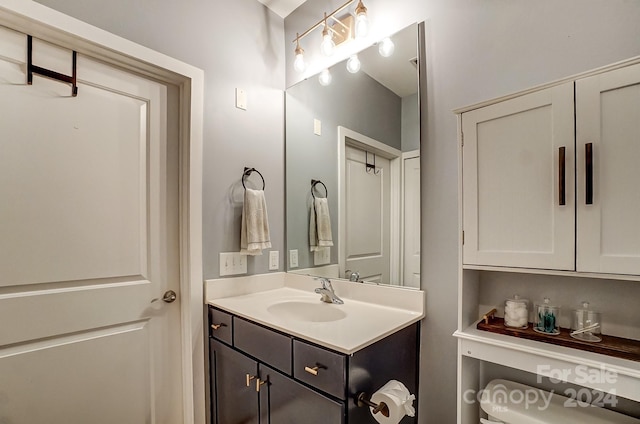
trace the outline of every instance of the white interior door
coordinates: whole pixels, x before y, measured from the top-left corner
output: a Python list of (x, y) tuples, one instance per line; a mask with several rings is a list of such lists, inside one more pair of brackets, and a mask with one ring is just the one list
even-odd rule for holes
[[(640, 65), (634, 65), (576, 81), (577, 216), (577, 271), (628, 274), (640, 274), (640, 198), (637, 191), (637, 185), (640, 180), (640, 121), (638, 113), (640, 109)], [(587, 143), (592, 145), (592, 179), (588, 174), (586, 168)], [(592, 184), (592, 201), (587, 200), (587, 181)]]
[[(567, 83), (467, 112), (462, 115), (463, 144), (463, 207), (464, 233), (463, 264), (570, 270), (575, 269), (574, 142), (574, 124), (573, 83)], [(559, 176), (562, 164), (565, 170), (563, 184)], [(564, 202), (559, 198), (564, 189)]]
[[(167, 290), (178, 292), (179, 277), (177, 129), (167, 112), (173, 89), (80, 55), (77, 62), (79, 95), (73, 99), (69, 85), (36, 76), (32, 86), (26, 86), (26, 35), (0, 28), (0, 199), (0, 343), (0, 421), (19, 423), (182, 423), (183, 416), (180, 302), (166, 303), (161, 300)], [(71, 52), (34, 39), (33, 60), (35, 65), (71, 75)]]
[(403, 195), (404, 214), (403, 219), (404, 224), (403, 263), (403, 285), (415, 288), (420, 288), (420, 159), (419, 155), (403, 159), (404, 190)]
[[(365, 151), (351, 146), (345, 146), (345, 216), (346, 220), (344, 245), (345, 259), (345, 268), (359, 273), (361, 280), (390, 284), (390, 240), (391, 190), (390, 161), (377, 155), (375, 160), (376, 170), (367, 172)], [(369, 154), (371, 163), (373, 156)]]

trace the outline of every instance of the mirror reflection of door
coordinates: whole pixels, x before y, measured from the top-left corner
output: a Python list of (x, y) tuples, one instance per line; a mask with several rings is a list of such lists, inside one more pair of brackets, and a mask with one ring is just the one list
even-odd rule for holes
[(403, 214), (403, 269), (402, 281), (404, 286), (416, 288), (420, 288), (420, 162), (419, 151), (414, 151), (403, 154), (403, 205), (404, 209)]
[(345, 243), (345, 269), (356, 272), (362, 280), (379, 283), (387, 283), (391, 281), (390, 270), (390, 221), (391, 209), (390, 205), (391, 187), (390, 161), (382, 157), (375, 156), (375, 170), (367, 167), (367, 156), (370, 164), (373, 160), (373, 154), (352, 146), (345, 146), (345, 206), (346, 220)]

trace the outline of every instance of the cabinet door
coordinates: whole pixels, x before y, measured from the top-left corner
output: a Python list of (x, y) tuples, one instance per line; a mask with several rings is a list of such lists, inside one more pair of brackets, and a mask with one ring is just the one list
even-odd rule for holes
[(571, 270), (575, 268), (574, 143), (574, 128), (573, 83), (567, 83), (464, 113), (462, 117), (463, 145), (463, 211), (464, 231), (463, 264)]
[[(640, 65), (634, 65), (576, 81), (577, 218), (577, 271), (625, 274), (640, 274), (640, 196), (638, 190), (640, 179), (640, 82)], [(587, 165), (589, 153), (587, 147), (591, 143), (591, 171)]]
[(260, 364), (260, 379), (266, 382), (266, 390), (263, 385), (260, 390), (260, 399), (261, 423), (288, 424), (343, 424), (345, 420), (345, 408), (343, 403), (332, 400), (266, 366)]
[[(259, 424), (259, 413), (258, 394), (256, 390), (256, 379), (258, 368), (257, 363), (246, 356), (215, 340), (210, 339), (211, 373), (212, 423), (217, 424)], [(249, 381), (247, 386), (247, 376), (254, 378)]]

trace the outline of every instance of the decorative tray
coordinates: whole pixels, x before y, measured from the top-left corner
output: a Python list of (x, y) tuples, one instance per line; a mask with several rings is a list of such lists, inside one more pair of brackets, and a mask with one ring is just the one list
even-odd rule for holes
[(603, 339), (599, 342), (589, 342), (576, 339), (570, 336), (570, 330), (565, 328), (560, 328), (560, 334), (556, 335), (546, 334), (534, 331), (532, 322), (524, 329), (505, 327), (503, 318), (489, 316), (485, 315), (485, 319), (481, 320), (477, 325), (477, 329), (505, 335), (548, 343), (562, 346), (620, 358), (640, 362), (640, 341), (601, 334), (597, 335)]

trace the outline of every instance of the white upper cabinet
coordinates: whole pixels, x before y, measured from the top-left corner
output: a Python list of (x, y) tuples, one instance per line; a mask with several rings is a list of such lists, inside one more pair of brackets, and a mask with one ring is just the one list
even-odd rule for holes
[(634, 65), (582, 79), (576, 80), (576, 108), (577, 218), (577, 271), (622, 274), (640, 274), (640, 65)]
[(461, 114), (463, 194), (463, 265), (514, 267), (628, 275), (640, 275), (640, 128), (640, 63), (577, 79), (472, 110)]
[(463, 150), (463, 223), (464, 234), (463, 264), (567, 270), (573, 270), (575, 265), (574, 146), (574, 85), (570, 82), (503, 101), (462, 114)]

